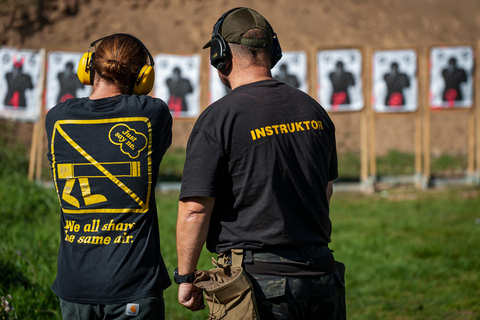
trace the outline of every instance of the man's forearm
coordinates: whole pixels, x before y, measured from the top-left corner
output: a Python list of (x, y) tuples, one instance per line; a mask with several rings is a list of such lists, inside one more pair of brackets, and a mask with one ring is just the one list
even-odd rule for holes
[(178, 274), (185, 275), (194, 272), (202, 249), (207, 237), (211, 213), (214, 205), (214, 198), (200, 197), (182, 199), (179, 203), (176, 232), (177, 251), (178, 263)]

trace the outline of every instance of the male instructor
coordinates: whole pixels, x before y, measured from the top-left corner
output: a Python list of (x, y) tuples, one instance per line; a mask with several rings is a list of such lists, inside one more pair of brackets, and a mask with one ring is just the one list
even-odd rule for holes
[(218, 74), (223, 83), (232, 89), (230, 93), (207, 108), (199, 117), (189, 139), (181, 189), (177, 225), (178, 268), (175, 279), (180, 284), (178, 298), (180, 303), (192, 310), (204, 309), (202, 292), (191, 283), (203, 245), (206, 240), (208, 251), (229, 255), (232, 249), (243, 249), (245, 253), (243, 266), (252, 281), (261, 319), (335, 319), (337, 311), (337, 287), (342, 285), (337, 277), (334, 258), (328, 247), (331, 231), (331, 222), (329, 218), (329, 201), (332, 194), (332, 182), (337, 176), (337, 161), (334, 125), (323, 108), (312, 98), (295, 88), (273, 79), (270, 70), (281, 57), (281, 49), (273, 29), (263, 16), (250, 8), (235, 8), (223, 15), (215, 25), (211, 40), (203, 48), (211, 47), (211, 62), (218, 70)]

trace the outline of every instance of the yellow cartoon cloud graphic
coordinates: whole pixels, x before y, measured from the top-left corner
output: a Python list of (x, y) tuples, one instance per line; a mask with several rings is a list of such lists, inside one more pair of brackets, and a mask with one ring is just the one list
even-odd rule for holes
[(111, 128), (109, 134), (109, 138), (112, 143), (119, 146), (122, 153), (129, 155), (130, 158), (135, 159), (140, 155), (141, 151), (145, 149), (147, 145), (147, 139), (145, 135), (131, 128), (125, 124), (117, 124)]

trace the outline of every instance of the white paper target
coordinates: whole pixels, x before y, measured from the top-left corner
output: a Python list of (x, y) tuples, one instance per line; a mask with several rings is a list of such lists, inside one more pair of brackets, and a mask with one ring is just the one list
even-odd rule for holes
[(308, 93), (307, 63), (307, 57), (306, 52), (302, 51), (289, 51), (281, 53), (284, 55), (282, 57), (271, 71), (274, 78), (278, 80), (296, 88), (303, 91), (303, 92)]
[(473, 80), (474, 58), (474, 53), (472, 48), (468, 46), (459, 46), (457, 47), (436, 47), (431, 49), (430, 54), (430, 86), (429, 103), (432, 108), (454, 108), (458, 107), (465, 108), (471, 107), (473, 103)]
[(46, 102), (46, 109), (48, 110), (52, 108), (57, 104), (71, 98), (76, 98), (87, 97), (92, 93), (93, 86), (83, 85), (78, 78), (77, 73), (77, 67), (83, 53), (69, 52), (54, 51), (48, 53), (47, 60)]
[(200, 65), (201, 59), (200, 55), (191, 55), (185, 56), (179, 55), (159, 54), (154, 57), (155, 63), (155, 75), (154, 96), (164, 100), (168, 105), (173, 117), (197, 117), (200, 112)]
[(418, 109), (418, 91), (417, 68), (417, 55), (415, 50), (409, 50), (375, 51), (373, 57), (373, 81), (372, 85), (373, 101), (373, 109), (377, 112), (412, 112)]
[(0, 47), (0, 117), (23, 121), (29, 121), (34, 122), (38, 120), (40, 113), (42, 102), (41, 96), (43, 91), (43, 76), (45, 61), (45, 53), (44, 49), (36, 51), (23, 49), (21, 50), (5, 47)]
[(338, 50), (322, 50), (317, 53), (318, 78), (317, 87), (317, 97), (321, 105), (328, 111), (357, 111), (362, 109), (364, 105), (362, 78), (362, 55), (360, 50), (356, 49), (340, 49)]

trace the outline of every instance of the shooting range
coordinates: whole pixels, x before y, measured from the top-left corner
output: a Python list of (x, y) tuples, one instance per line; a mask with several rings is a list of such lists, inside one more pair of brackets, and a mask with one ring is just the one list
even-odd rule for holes
[[(480, 105), (480, 0), (439, 1), (425, 0), (349, 0), (341, 1), (281, 0), (259, 1), (172, 0), (104, 1), (74, 0), (6, 0), (0, 2), (0, 201), (0, 235), (0, 319), (62, 319), (58, 298), (51, 289), (57, 265), (59, 234), (60, 203), (72, 209), (68, 201), (58, 196), (47, 156), (47, 141), (44, 124), (46, 114), (57, 104), (70, 98), (91, 96), (92, 88), (74, 81), (78, 60), (94, 40), (118, 32), (132, 34), (143, 42), (155, 59), (155, 85), (149, 95), (162, 99), (169, 106), (173, 120), (173, 141), (162, 160), (156, 195), (162, 254), (170, 276), (177, 265), (175, 230), (185, 150), (190, 133), (199, 115), (228, 92), (209, 60), (210, 49), (201, 49), (211, 37), (214, 24), (222, 14), (233, 7), (246, 5), (263, 14), (271, 24), (281, 44), (283, 57), (271, 71), (272, 76), (310, 95), (327, 111), (335, 126), (339, 174), (333, 185), (334, 193), (329, 207), (333, 233), (329, 245), (337, 259), (346, 264), (346, 298), (348, 319), (445, 319), (474, 320), (480, 317), (479, 259), (474, 254), (480, 245)], [(208, 308), (193, 313), (178, 304), (178, 286), (173, 284), (164, 291), (166, 320), (196, 320), (208, 318)], [(202, 252), (198, 269), (211, 268), (212, 253)], [(95, 225), (85, 212), (71, 213), (71, 221), (85, 219), (86, 225)], [(56, 135), (54, 146), (71, 148), (66, 139)], [(71, 164), (73, 168), (87, 162), (81, 159)], [(68, 191), (66, 180), (56, 187)], [(114, 159), (108, 164), (135, 160)], [(119, 188), (114, 186), (108, 193), (116, 193)], [(98, 186), (91, 182), (92, 194)], [(119, 204), (119, 211), (130, 206)]]

